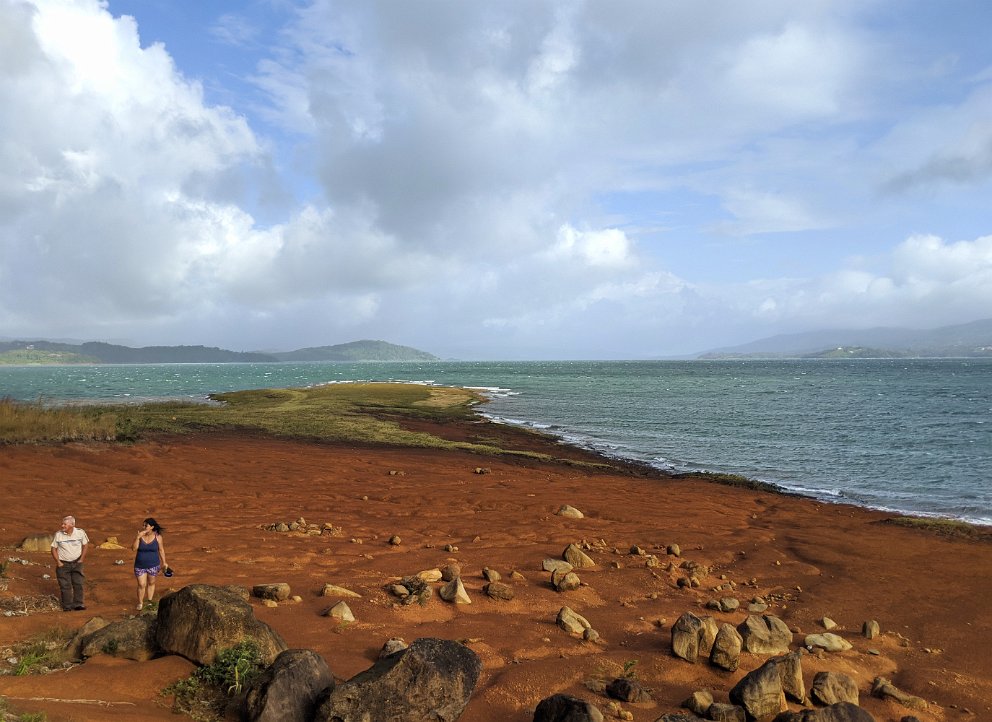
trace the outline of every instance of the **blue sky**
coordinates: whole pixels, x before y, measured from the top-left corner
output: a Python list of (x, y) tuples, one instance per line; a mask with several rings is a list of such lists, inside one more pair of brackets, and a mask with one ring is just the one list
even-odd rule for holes
[(919, 2), (858, 0), (718, 2), (621, 1), (551, 2), (334, 1), (180, 2), (165, 0), (0, 0), (0, 336), (110, 340), (134, 345), (205, 344), (241, 350), (290, 349), (373, 337), (463, 359), (566, 358), (644, 358), (686, 354), (775, 334), (825, 328), (930, 327), (992, 317), (992, 54), (987, 39), (992, 7), (985, 1)]

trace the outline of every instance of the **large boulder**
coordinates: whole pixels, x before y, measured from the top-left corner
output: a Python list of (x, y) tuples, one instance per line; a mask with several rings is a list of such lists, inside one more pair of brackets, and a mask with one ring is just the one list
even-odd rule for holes
[(711, 663), (728, 671), (734, 671), (738, 669), (740, 656), (742, 648), (742, 638), (740, 634), (732, 625), (725, 623), (720, 626), (709, 657)]
[(81, 641), (79, 649), (79, 656), (84, 659), (101, 654), (138, 661), (146, 661), (153, 658), (159, 650), (156, 640), (156, 618), (149, 615), (141, 615), (105, 625), (85, 636)]
[(801, 704), (806, 703), (806, 696), (802, 666), (802, 658), (803, 652), (797, 650), (783, 656), (775, 658), (782, 683), (783, 690), (787, 697)]
[(67, 660), (82, 660), (82, 648), (84, 640), (90, 635), (100, 629), (110, 624), (110, 621), (98, 616), (96, 616), (87, 621), (82, 627), (78, 629), (71, 639), (67, 643), (64, 650), (64, 655)]
[(751, 653), (772, 655), (785, 653), (789, 651), (793, 636), (787, 625), (780, 619), (773, 615), (749, 615), (737, 628), (742, 638), (744, 650)]
[(251, 605), (239, 594), (227, 588), (194, 583), (162, 598), (159, 603), (156, 640), (162, 651), (183, 656), (196, 664), (210, 665), (221, 651), (234, 646), (246, 639), (254, 641), (258, 646), (262, 659), (269, 664), (288, 647), (281, 636), (266, 624), (255, 618)]
[(50, 533), (41, 533), (26, 536), (16, 548), (17, 551), (28, 552), (41, 552), (50, 553), (52, 544), (54, 539), (54, 534)]
[(334, 690), (334, 678), (325, 661), (319, 654), (310, 650), (292, 649), (280, 653), (273, 662), (252, 685), (247, 692), (244, 704), (244, 718), (250, 722), (300, 722), (312, 720), (322, 697)]
[(826, 707), (804, 710), (796, 712), (783, 712), (774, 718), (774, 722), (875, 722), (875, 718), (870, 714), (857, 705), (847, 702), (841, 702)]
[(780, 671), (776, 660), (772, 659), (746, 675), (729, 691), (730, 703), (743, 707), (749, 719), (764, 719), (787, 709)]
[(826, 671), (821, 671), (814, 676), (811, 691), (811, 698), (819, 704), (830, 705), (840, 702), (849, 702), (855, 704), (859, 704), (859, 693), (857, 682), (850, 676), (842, 672)]
[(370, 668), (338, 686), (320, 706), (314, 720), (318, 722), (405, 722), (409, 720), (430, 720), (434, 722), (452, 722), (460, 717), (473, 691), (481, 670), (481, 661), (471, 649), (454, 641), (422, 637), (406, 649), (381, 659)]
[(556, 694), (541, 701), (537, 706), (534, 713), (533, 722), (603, 722), (604, 717), (600, 710), (592, 704), (578, 698), (562, 694)]
[(674, 655), (695, 664), (698, 655), (709, 656), (713, 648), (718, 632), (718, 627), (713, 617), (707, 616), (700, 618), (690, 612), (686, 612), (674, 624), (671, 631), (672, 641), (672, 651)]

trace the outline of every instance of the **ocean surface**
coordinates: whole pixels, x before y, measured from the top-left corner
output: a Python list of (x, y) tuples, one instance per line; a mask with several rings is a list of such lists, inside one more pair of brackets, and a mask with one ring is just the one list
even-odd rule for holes
[(0, 397), (49, 403), (101, 401), (134, 402), (177, 398), (204, 400), (208, 393), (252, 388), (295, 387), (334, 382), (395, 380), (483, 388), (491, 400), (481, 410), (495, 420), (542, 429), (569, 442), (674, 471), (702, 470), (737, 473), (820, 499), (920, 515), (936, 515), (992, 525), (992, 359), (939, 360), (641, 361), (623, 362), (516, 362), (185, 364), (48, 367), (0, 367)]

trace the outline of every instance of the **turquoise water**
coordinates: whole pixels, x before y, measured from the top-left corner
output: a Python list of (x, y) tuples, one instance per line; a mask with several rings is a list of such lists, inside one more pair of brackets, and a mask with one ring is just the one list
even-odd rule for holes
[(609, 362), (474, 362), (326, 364), (205, 364), (57, 367), (0, 367), (0, 396), (53, 402), (98, 400), (137, 401), (171, 398), (204, 399), (208, 393), (239, 389), (301, 386), (347, 380), (399, 380), (485, 388), (491, 399), (484, 411), (497, 420), (545, 429), (569, 441), (616, 456), (643, 461), (668, 470), (706, 470), (739, 473), (818, 498), (916, 514), (932, 514), (992, 525), (992, 360), (930, 360)]

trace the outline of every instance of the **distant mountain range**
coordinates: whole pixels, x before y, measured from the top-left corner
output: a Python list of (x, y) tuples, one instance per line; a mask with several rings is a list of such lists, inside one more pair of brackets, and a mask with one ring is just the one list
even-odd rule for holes
[(344, 362), (377, 361), (438, 361), (435, 355), (409, 347), (396, 345), (382, 341), (364, 340), (335, 345), (300, 349), (287, 352), (239, 352), (204, 346), (153, 346), (137, 348), (100, 342), (69, 343), (40, 340), (28, 341), (0, 341), (0, 364), (131, 364), (154, 363), (215, 363), (305, 361)]
[(860, 330), (830, 330), (773, 336), (737, 346), (715, 349), (699, 355), (700, 359), (819, 358), (895, 358), (992, 357), (992, 318), (968, 323), (925, 330), (883, 327)]

